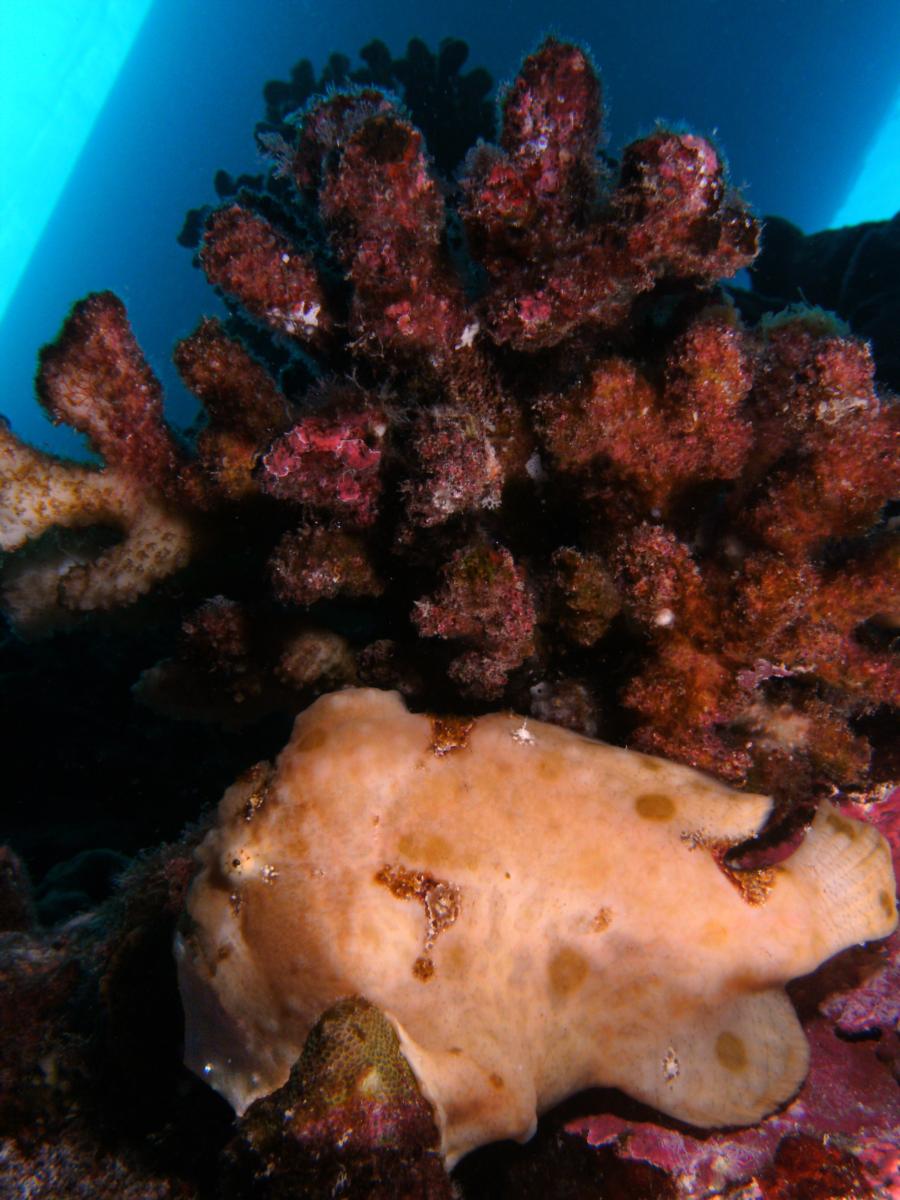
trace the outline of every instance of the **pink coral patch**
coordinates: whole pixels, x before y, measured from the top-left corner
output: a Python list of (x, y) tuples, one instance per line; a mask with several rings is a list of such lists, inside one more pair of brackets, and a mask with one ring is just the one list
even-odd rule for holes
[(384, 432), (384, 424), (372, 414), (363, 413), (348, 416), (308, 417), (277, 439), (262, 460), (262, 483), (264, 490), (275, 497), (336, 511), (362, 525), (369, 525), (375, 520), (380, 489), (381, 440)]

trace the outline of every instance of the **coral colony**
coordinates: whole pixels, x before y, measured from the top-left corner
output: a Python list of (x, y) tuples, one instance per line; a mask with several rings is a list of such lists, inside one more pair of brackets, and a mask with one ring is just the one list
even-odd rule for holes
[[(40, 358), (37, 393), (48, 414), (85, 434), (100, 465), (58, 461), (0, 430), (2, 602), (15, 630), (32, 637), (117, 611), (183, 608), (180, 642), (136, 684), (143, 701), (168, 715), (233, 724), (308, 706), (277, 766), (256, 765), (225, 795), (219, 819), (136, 867), (101, 916), (51, 934), (35, 931), (20, 867), (4, 859), (2, 909), (14, 942), (1, 962), (10, 1004), (36, 1013), (2, 1074), (3, 1166), (11, 1179), (49, 1179), (40, 1196), (69, 1195), (80, 1177), (116, 1196), (736, 1196), (776, 1200), (872, 1195), (896, 1185), (899, 1156), (897, 938), (838, 960), (792, 991), (811, 1049), (782, 987), (845, 945), (889, 934), (896, 920), (888, 846), (900, 850), (891, 706), (897, 705), (898, 545), (887, 505), (900, 491), (899, 406), (876, 385), (870, 348), (822, 310), (797, 308), (748, 326), (719, 281), (754, 261), (761, 232), (707, 139), (662, 127), (626, 147), (618, 164), (602, 156), (601, 83), (583, 49), (548, 38), (503, 95), (498, 142), (474, 144), (454, 180), (399, 101), (371, 80), (322, 94), (261, 138), (275, 164), (259, 187), (244, 185), (203, 219), (198, 262), (231, 311), (227, 322), (207, 318), (174, 349), (177, 368), (205, 414), (189, 441), (165, 424), (161, 390), (111, 292), (82, 299)], [(443, 1166), (492, 1138), (528, 1136), (540, 1110), (593, 1085), (615, 1085), (650, 1108), (605, 1091), (578, 1117), (552, 1115), (527, 1148), (468, 1155), (450, 1181)], [(236, 1124), (210, 1092), (170, 1062), (180, 1042), (170, 955), (173, 924), (196, 874), (177, 940), (191, 1066), (244, 1110)], [(452, 42), (437, 63), (477, 114), (485, 86)], [(126, 1101), (114, 1138), (98, 1098), (114, 1076)], [(150, 1004), (139, 981), (157, 970), (161, 1000)], [(84, 1008), (94, 994), (104, 1016), (99, 1035)], [(606, 864), (596, 881), (583, 865), (591, 851)], [(711, 1127), (753, 1123), (754, 1130), (710, 1134)], [(523, 1059), (500, 1050), (503, 1030)]]

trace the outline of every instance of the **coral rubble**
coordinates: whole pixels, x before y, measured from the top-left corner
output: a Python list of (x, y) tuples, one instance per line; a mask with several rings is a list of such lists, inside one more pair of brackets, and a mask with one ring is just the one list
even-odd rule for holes
[[(136, 694), (159, 712), (237, 727), (292, 712), (328, 690), (357, 684), (398, 689), (412, 708), (470, 714), (501, 706), (705, 770), (730, 785), (775, 796), (771, 835), (747, 852), (768, 864), (801, 834), (817, 795), (844, 793), (897, 844), (884, 795), (899, 769), (894, 731), (900, 688), (895, 639), (900, 605), (897, 529), (889, 504), (900, 490), (899, 405), (877, 376), (869, 345), (824, 310), (801, 305), (753, 322), (718, 280), (754, 263), (760, 226), (728, 181), (719, 151), (700, 135), (660, 127), (625, 148), (618, 164), (604, 154), (601, 82), (584, 50), (551, 38), (529, 57), (502, 99), (496, 144), (475, 137), (493, 138), (484, 71), (462, 72), (466, 47), (451, 41), (435, 56), (415, 42), (400, 61), (373, 42), (360, 72), (335, 55), (319, 96), (309, 63), (267, 90), (267, 122), (256, 133), (273, 162), (265, 176), (216, 179), (222, 206), (193, 213), (183, 236), (231, 314), (225, 321), (205, 319), (174, 350), (178, 371), (203, 408), (200, 430), (188, 438), (166, 424), (160, 388), (133, 337), (122, 302), (108, 292), (80, 300), (40, 359), (36, 391), (48, 414), (85, 434), (96, 462), (66, 462), (34, 450), (0, 427), (0, 602), (17, 634), (106, 631), (117, 618), (180, 631), (161, 662), (147, 661)], [(164, 1087), (155, 1086), (128, 1012), (142, 967), (170, 934), (190, 855), (181, 845), (150, 875), (127, 879), (122, 900), (57, 936), (36, 929), (29, 885), (13, 857), (0, 863), (0, 910), (8, 924), (0, 957), (11, 1013), (32, 1013), (2, 1076), (3, 1162), (12, 1179), (44, 1172), (46, 1195), (61, 1195), (80, 1171), (95, 1172), (98, 1195), (217, 1195), (209, 1160), (172, 1173), (172, 1131), (146, 1116), (125, 1131), (91, 1093), (118, 1052), (138, 1066), (131, 1107), (198, 1093), (167, 1059)], [(722, 1189), (753, 1184), (763, 1196), (850, 1194), (888, 1179), (897, 1134), (873, 1121), (826, 1142), (827, 1114), (801, 1118), (790, 1108), (754, 1144), (752, 1165), (723, 1177)], [(632, 1132), (592, 1123), (551, 1131), (506, 1174), (510, 1194), (554, 1196), (545, 1165), (568, 1163), (588, 1195), (675, 1195), (664, 1148), (628, 1154)], [(831, 1006), (811, 1005), (814, 1071), (848, 1055), (864, 1075), (895, 1069), (897, 947), (890, 944), (866, 977), (819, 980)], [(408, 1165), (411, 1195), (446, 1195), (433, 1170), (432, 1129), (413, 1099), (389, 1092), (376, 1120), (417, 1132), (398, 1159), (327, 1158), (315, 1185), (327, 1189), (350, 1168), (392, 1180)], [(261, 1114), (232, 1143), (222, 1195), (265, 1194), (267, 1162), (293, 1153)], [(119, 1024), (102, 1047), (89, 1010), (98, 994)], [(459, 1176), (468, 1196), (479, 1196), (478, 1163)], [(778, 1170), (820, 1191), (781, 1189)], [(204, 1136), (222, 1141), (221, 1112), (213, 1111)], [(161, 1153), (134, 1154), (134, 1139), (148, 1136)], [(301, 1143), (318, 1126), (310, 1114), (296, 1125)], [(756, 285), (779, 276), (770, 253)], [(447, 752), (463, 721), (446, 719)], [(851, 1084), (834, 1103), (856, 1104)], [(295, 1183), (270, 1179), (273, 1196)], [(720, 1147), (738, 1163), (737, 1140)]]

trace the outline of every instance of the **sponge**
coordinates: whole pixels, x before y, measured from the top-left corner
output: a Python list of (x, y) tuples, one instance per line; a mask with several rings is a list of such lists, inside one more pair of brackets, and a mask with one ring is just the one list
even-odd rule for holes
[(897, 923), (889, 848), (875, 829), (823, 804), (798, 851), (776, 866), (744, 872), (728, 868), (722, 850), (757, 833), (772, 808), (767, 796), (736, 792), (697, 771), (506, 713), (448, 721), (408, 712), (398, 693), (350, 688), (321, 698), (297, 718), (290, 741), (273, 768), (257, 767), (225, 793), (216, 824), (198, 849), (200, 865), (176, 948), (186, 1019), (186, 1061), (240, 1111), (284, 1083), (319, 1015), (344, 997), (363, 996), (390, 1020), (424, 1096), (432, 1104), (448, 1165), (486, 1141), (530, 1137), (539, 1112), (587, 1086), (612, 1086), (681, 1120), (704, 1127), (753, 1123), (791, 1097), (806, 1075), (809, 1048), (783, 985), (853, 943), (887, 936)]

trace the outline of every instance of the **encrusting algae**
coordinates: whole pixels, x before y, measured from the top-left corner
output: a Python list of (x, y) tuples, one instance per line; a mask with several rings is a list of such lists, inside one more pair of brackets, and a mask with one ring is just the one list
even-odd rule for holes
[(755, 836), (772, 810), (769, 797), (738, 792), (685, 766), (596, 742), (561, 728), (500, 713), (477, 718), (448, 750), (427, 715), (409, 713), (398, 693), (353, 688), (323, 697), (299, 716), (261, 802), (247, 806), (248, 791), (258, 798), (259, 772), (230, 787), (198, 855), (202, 868), (191, 890), (176, 953), (187, 1020), (186, 1060), (240, 1111), (284, 1084), (318, 1018), (342, 999), (360, 996), (384, 1012), (435, 1116), (448, 1165), (486, 1141), (531, 1136), (538, 1113), (588, 1085), (611, 1085), (683, 1121), (705, 1127), (754, 1123), (792, 1096), (806, 1075), (809, 1048), (783, 985), (854, 943), (887, 936), (897, 924), (889, 846), (875, 829), (823, 804), (799, 849), (766, 872), (767, 887), (737, 888), (720, 850)]

